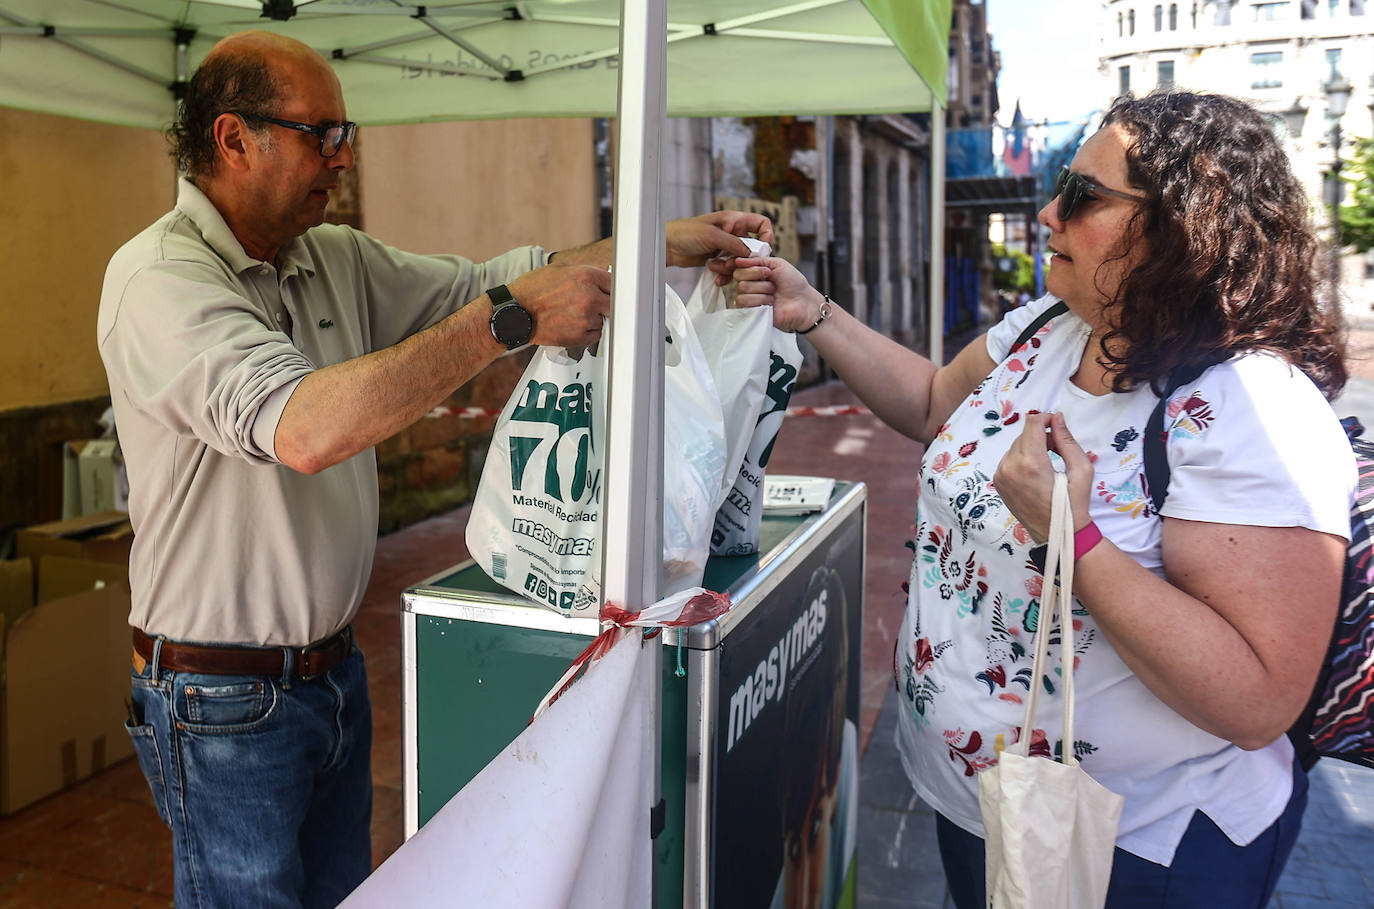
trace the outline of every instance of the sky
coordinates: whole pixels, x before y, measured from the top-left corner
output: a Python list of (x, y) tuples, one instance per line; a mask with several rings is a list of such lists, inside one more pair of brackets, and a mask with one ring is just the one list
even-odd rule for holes
[(999, 108), (996, 119), (1000, 124), (1009, 126), (1019, 97), (1024, 116), (1037, 121), (1081, 120), (1104, 103), (1105, 82), (1097, 72), (1098, 24), (1102, 8), (1100, 0), (984, 0), (994, 50), (1000, 54), (1002, 66), (998, 80)]

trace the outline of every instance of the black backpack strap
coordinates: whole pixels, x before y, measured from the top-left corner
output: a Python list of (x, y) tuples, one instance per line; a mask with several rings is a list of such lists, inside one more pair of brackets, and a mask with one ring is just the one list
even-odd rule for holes
[(1068, 307), (1063, 301), (1059, 301), (1049, 307), (1045, 310), (1030, 323), (1026, 327), (1018, 336), (1009, 349), (1008, 354), (1012, 353), (1026, 344), (1046, 323), (1068, 311)]
[(1202, 360), (1175, 368), (1171, 373), (1165, 390), (1147, 422), (1143, 442), (1143, 460), (1146, 488), (1155, 514), (1160, 514), (1167, 494), (1170, 478), (1165, 442), (1164, 417), (1168, 401), (1179, 388), (1196, 380), (1208, 369), (1231, 358), (1231, 352), (1211, 353)]

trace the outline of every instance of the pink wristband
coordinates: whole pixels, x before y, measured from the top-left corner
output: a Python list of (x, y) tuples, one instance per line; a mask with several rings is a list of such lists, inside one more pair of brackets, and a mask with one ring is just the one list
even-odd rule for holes
[(1074, 533), (1074, 556), (1076, 562), (1089, 552), (1102, 540), (1103, 536), (1095, 522), (1091, 521), (1086, 525)]

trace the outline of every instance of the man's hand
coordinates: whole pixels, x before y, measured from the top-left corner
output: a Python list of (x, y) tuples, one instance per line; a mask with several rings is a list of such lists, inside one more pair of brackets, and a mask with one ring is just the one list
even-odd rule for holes
[(603, 320), (610, 312), (611, 273), (607, 270), (589, 266), (553, 264), (526, 273), (507, 285), (514, 299), (531, 314), (535, 326), (530, 344), (559, 347), (586, 347), (595, 344), (601, 336)]
[(690, 267), (703, 265), (710, 259), (722, 253), (731, 256), (749, 256), (748, 247), (738, 238), (752, 235), (771, 244), (774, 238), (771, 222), (764, 215), (735, 211), (721, 211), (669, 222), (666, 227), (666, 264), (670, 266)]

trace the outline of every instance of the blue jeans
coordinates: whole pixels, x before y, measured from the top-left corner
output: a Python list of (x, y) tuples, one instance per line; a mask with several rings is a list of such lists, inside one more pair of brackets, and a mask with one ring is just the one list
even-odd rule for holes
[[(1267, 907), (1298, 835), (1307, 801), (1308, 775), (1295, 760), (1292, 797), (1278, 819), (1253, 842), (1243, 847), (1235, 845), (1205, 814), (1196, 810), (1177, 849), (1172, 866), (1158, 865), (1116, 848), (1105, 909), (1238, 909)], [(984, 841), (937, 814), (937, 837), (951, 897), (958, 909), (983, 909), (986, 900)]]
[(372, 796), (370, 762), (371, 714), (362, 653), (355, 647), (339, 666), (318, 679), (285, 683), (277, 677), (209, 675), (158, 670), (159, 641), (152, 662), (132, 675), (132, 714), (128, 729), (158, 812), (173, 832), (175, 905), (181, 909), (220, 907), (334, 907), (371, 872), (370, 820)]

